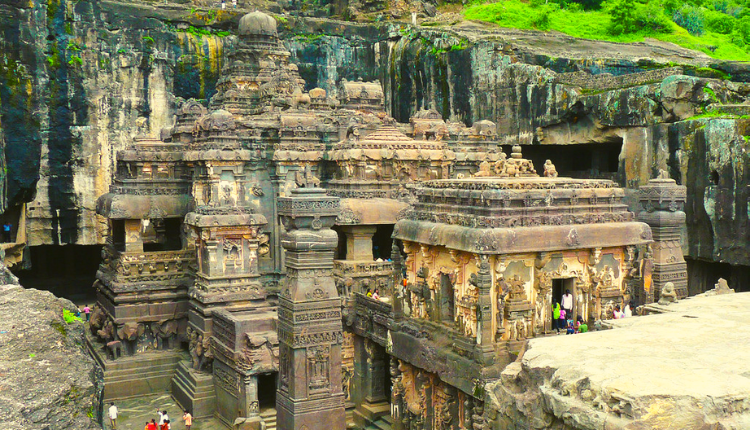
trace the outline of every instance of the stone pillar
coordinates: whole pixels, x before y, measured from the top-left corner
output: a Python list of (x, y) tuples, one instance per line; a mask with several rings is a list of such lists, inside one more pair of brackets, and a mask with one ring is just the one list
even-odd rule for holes
[(494, 334), (492, 331), (492, 300), (491, 296), (492, 282), (492, 276), (489, 261), (489, 256), (485, 255), (480, 255), (480, 266), (477, 275), (478, 300), (477, 307), (477, 352), (476, 357), (479, 362), (486, 364), (492, 364), (494, 353)]
[(666, 172), (661, 171), (660, 178), (650, 180), (648, 184), (641, 187), (639, 199), (642, 210), (638, 215), (639, 220), (648, 224), (651, 228), (654, 242), (651, 246), (653, 253), (653, 271), (652, 275), (654, 300), (658, 301), (662, 287), (668, 282), (673, 282), (678, 298), (687, 297), (687, 271), (681, 244), (681, 233), (686, 221), (686, 216), (683, 210), (686, 199), (686, 187), (678, 185), (674, 180), (666, 178)]
[(352, 225), (354, 226), (342, 226), (341, 229), (346, 236), (347, 244), (347, 251), (346, 260), (359, 261), (373, 261), (372, 245), (372, 239), (376, 231), (376, 226)]
[(386, 400), (384, 382), (386, 365), (384, 349), (379, 345), (368, 338), (365, 342), (365, 347), (367, 354), (366, 365), (364, 378), (365, 400), (371, 403), (377, 403)]
[(305, 187), (292, 190), (290, 197), (279, 198), (278, 211), (286, 231), (280, 241), (286, 252), (286, 277), (280, 289), (278, 314), (279, 358), (279, 389), (277, 397), (277, 410), (278, 428), (285, 430), (343, 430), (346, 426), (341, 374), (341, 358), (342, 334), (341, 303), (332, 276), (334, 251), (338, 242), (337, 234), (331, 229), (340, 210), (339, 198), (325, 195), (325, 190), (312, 187), (312, 181), (306, 181)]
[(403, 284), (404, 277), (403, 274), (403, 266), (401, 253), (397, 242), (393, 239), (392, 243), (391, 256), (393, 272), (392, 287), (393, 288), (392, 301), (394, 319), (398, 321), (404, 319), (403, 305), (402, 301), (405, 296), (405, 288)]
[(244, 377), (244, 417), (250, 417), (259, 414), (258, 383), (258, 379), (256, 375), (250, 375)]
[(143, 242), (141, 232), (142, 223), (140, 219), (128, 219), (124, 221), (125, 237), (125, 252), (143, 252)]

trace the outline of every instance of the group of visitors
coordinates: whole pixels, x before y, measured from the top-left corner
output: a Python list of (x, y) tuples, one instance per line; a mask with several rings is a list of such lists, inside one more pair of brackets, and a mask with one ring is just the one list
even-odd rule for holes
[(575, 322), (572, 318), (573, 316), (572, 311), (562, 308), (559, 302), (555, 302), (553, 308), (553, 327), (560, 335), (561, 330), (565, 330), (567, 334), (571, 334), (584, 333), (588, 332), (588, 326), (581, 316), (578, 316)]
[[(588, 331), (588, 326), (579, 315), (574, 322), (572, 313), (573, 301), (573, 296), (568, 289), (562, 297), (561, 303), (556, 301), (553, 305), (553, 314), (552, 327), (559, 334), (561, 330), (565, 330), (567, 334), (584, 333)], [(632, 316), (635, 309), (635, 305), (631, 300), (621, 309), (620, 305), (615, 305), (612, 317), (615, 319), (620, 319)]]
[(380, 300), (379, 289), (375, 288), (374, 293), (371, 288), (368, 288), (366, 294), (366, 296), (377, 300)]
[[(161, 411), (157, 411), (158, 419), (151, 419), (150, 422), (146, 422), (144, 430), (171, 430), (172, 428), (170, 419), (166, 410)], [(108, 410), (108, 414), (111, 429), (116, 430), (117, 428), (117, 420), (119, 412), (118, 409), (112, 401)], [(184, 410), (183, 419), (185, 429), (190, 430), (192, 426), (193, 417), (188, 410)]]

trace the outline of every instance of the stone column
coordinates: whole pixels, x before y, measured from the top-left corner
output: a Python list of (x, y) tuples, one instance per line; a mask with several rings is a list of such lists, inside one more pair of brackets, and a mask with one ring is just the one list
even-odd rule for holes
[(256, 375), (244, 376), (244, 417), (250, 417), (259, 414), (258, 383), (258, 379)]
[(384, 382), (386, 365), (385, 360), (385, 356), (383, 348), (379, 345), (368, 338), (365, 342), (367, 352), (365, 381), (364, 385), (365, 391), (365, 400), (371, 403), (377, 403), (386, 400)]
[(347, 251), (346, 260), (359, 261), (373, 261), (372, 245), (372, 239), (376, 231), (376, 226), (352, 225), (354, 226), (342, 226), (341, 229), (346, 236), (347, 242)]
[(641, 187), (639, 199), (642, 209), (638, 216), (639, 220), (648, 224), (651, 228), (654, 242), (651, 246), (653, 253), (653, 271), (652, 275), (654, 300), (658, 301), (662, 287), (668, 282), (673, 282), (678, 298), (687, 297), (687, 271), (681, 245), (681, 233), (686, 221), (686, 216), (683, 210), (686, 199), (686, 187), (678, 185), (674, 180), (666, 178), (666, 172), (661, 171), (660, 178), (650, 180), (648, 184)]
[(392, 286), (393, 290), (392, 297), (392, 302), (394, 319), (398, 321), (403, 320), (404, 316), (402, 299), (403, 300), (405, 296), (405, 288), (403, 285), (404, 276), (403, 275), (403, 266), (401, 253), (397, 242), (393, 239), (392, 243), (391, 256), (393, 272), (392, 279)]
[(480, 266), (477, 274), (478, 278), (477, 286), (478, 290), (477, 317), (477, 350), (476, 359), (480, 362), (486, 364), (492, 364), (494, 353), (494, 333), (492, 333), (492, 300), (491, 296), (492, 282), (492, 277), (488, 255), (480, 255)]
[(125, 237), (125, 252), (143, 252), (143, 242), (141, 232), (142, 223), (140, 219), (127, 219), (124, 221)]
[(342, 334), (341, 303), (332, 276), (334, 251), (338, 242), (337, 234), (331, 229), (340, 210), (339, 198), (325, 195), (325, 190), (312, 187), (312, 181), (306, 181), (305, 187), (292, 190), (290, 197), (279, 198), (278, 211), (286, 231), (281, 238), (281, 244), (287, 252), (285, 260), (287, 275), (280, 289), (278, 316), (279, 356), (279, 389), (277, 397), (277, 410), (278, 428), (286, 430), (343, 430), (346, 426), (341, 374), (341, 358)]

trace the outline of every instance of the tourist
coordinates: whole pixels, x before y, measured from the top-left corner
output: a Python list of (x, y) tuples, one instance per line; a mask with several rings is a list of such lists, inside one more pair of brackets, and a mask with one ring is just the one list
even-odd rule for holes
[(221, 9), (224, 10), (226, 9), (226, 4), (225, 0), (222, 0), (221, 3)]
[[(560, 309), (560, 315), (558, 321), (558, 325), (559, 329), (565, 329), (567, 327), (566, 320), (566, 310), (564, 309)], [(558, 329), (558, 332), (559, 334), (559, 330)]]
[(158, 425), (162, 428), (165, 421), (169, 420), (169, 418), (166, 410), (162, 411), (157, 411), (159, 418)]
[(170, 421), (169, 419), (165, 419), (163, 424), (161, 426), (161, 430), (171, 430), (171, 426)]
[(623, 311), (624, 317), (632, 317), (633, 313), (635, 307), (632, 301), (629, 301), (627, 305), (625, 307)]
[(621, 311), (620, 306), (621, 305), (616, 305), (614, 309), (613, 316), (614, 319), (620, 319), (624, 318), (624, 313)]
[(373, 295), (371, 288), (367, 288), (366, 296), (368, 297), (372, 297)]
[(151, 423), (147, 421), (145, 426), (144, 429), (145, 430), (151, 430), (150, 424)]
[(232, 0), (233, 8), (236, 9), (237, 7), (237, 0)]
[(185, 426), (186, 430), (190, 430), (192, 425), (192, 416), (189, 412), (188, 410), (185, 410), (183, 415), (183, 419)]
[(379, 289), (378, 291), (377, 287), (372, 295), (372, 298), (378, 300), (380, 299), (379, 293)]
[(562, 301), (561, 305), (566, 314), (567, 318), (572, 318), (573, 314), (572, 312), (573, 306), (573, 297), (569, 290), (566, 290), (565, 294), (562, 297)]
[(109, 404), (111, 405), (108, 411), (108, 415), (110, 420), (110, 425), (113, 430), (116, 429), (116, 422), (118, 414), (118, 409), (115, 405), (113, 401)]
[(570, 335), (575, 333), (575, 329), (572, 320), (568, 320), (568, 324), (566, 332), (567, 335)]
[(560, 329), (558, 323), (560, 316), (561, 311), (559, 302), (556, 301), (553, 306), (553, 315), (552, 328), (556, 330), (559, 335)]
[(586, 322), (581, 319), (580, 324), (578, 328), (579, 333), (585, 333), (588, 331), (588, 327), (586, 323)]
[(89, 321), (90, 317), (91, 308), (87, 305), (86, 305), (83, 310), (83, 314), (84, 313), (86, 317), (86, 321)]
[(146, 430), (158, 430), (158, 428), (155, 420), (153, 419), (151, 419), (150, 423), (147, 423), (147, 425)]

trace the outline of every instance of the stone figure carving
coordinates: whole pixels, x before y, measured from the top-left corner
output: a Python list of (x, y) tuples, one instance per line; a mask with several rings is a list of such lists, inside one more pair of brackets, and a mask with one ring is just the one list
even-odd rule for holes
[(659, 305), (667, 305), (673, 303), (677, 301), (677, 296), (673, 282), (667, 282), (662, 289), (660, 294), (660, 298), (658, 302)]
[(187, 335), (189, 342), (189, 351), (191, 358), (191, 366), (193, 369), (198, 371), (205, 370), (210, 366), (212, 359), (212, 354), (210, 351), (209, 339), (204, 339), (203, 334), (189, 327), (187, 329)]
[(660, 169), (658, 170), (657, 179), (670, 179), (669, 173), (665, 170), (664, 169)]
[(545, 161), (544, 168), (544, 176), (553, 178), (558, 176), (558, 173), (554, 164), (549, 159)]
[(708, 296), (728, 294), (734, 293), (736, 290), (729, 288), (727, 281), (723, 278), (719, 278), (718, 282), (716, 283), (714, 288), (703, 293), (698, 296)]
[(176, 320), (167, 320), (165, 321), (151, 323), (150, 328), (157, 343), (157, 349), (164, 349), (177, 346), (176, 342), (172, 342), (176, 337), (178, 333), (178, 325)]
[(317, 188), (320, 184), (320, 179), (313, 175), (309, 164), (306, 164), (302, 172), (298, 171), (295, 176), (295, 181), (298, 187), (303, 188)]

